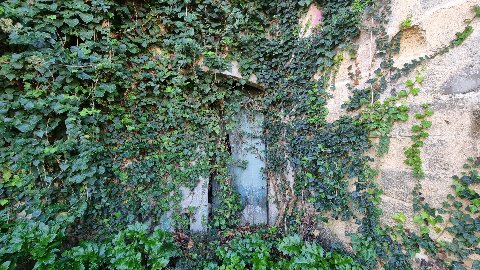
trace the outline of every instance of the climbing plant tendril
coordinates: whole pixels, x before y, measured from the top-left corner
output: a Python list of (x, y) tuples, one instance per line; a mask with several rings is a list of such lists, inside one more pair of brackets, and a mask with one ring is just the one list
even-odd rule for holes
[[(463, 259), (478, 253), (478, 195), (468, 185), (480, 182), (476, 171), (454, 181), (455, 192), (445, 210), (436, 210), (422, 203), (416, 219), (421, 226), (419, 234), (403, 229), (404, 215), (397, 214), (398, 226), (381, 225), (380, 193), (369, 151), (373, 147), (387, 153), (389, 133), (396, 122), (409, 119), (409, 107), (404, 98), (418, 94), (412, 84), (410, 90), (380, 99), (389, 85), (407, 77), (423, 62), (462, 43), (473, 32), (470, 25), (449, 45), (433, 55), (413, 61), (402, 68), (393, 67), (393, 56), (398, 53), (401, 33), (391, 38), (385, 32), (386, 19), (391, 12), (389, 1), (356, 0), (250, 1), (189, 0), (129, 1), (97, 0), (7, 0), (0, 3), (0, 238), (0, 269), (337, 269), (410, 269), (418, 266), (413, 256), (422, 249), (441, 265), (463, 269)], [(232, 158), (226, 137), (235, 126), (241, 107), (264, 114), (265, 165), (264, 173), (276, 190), (275, 202), (279, 211), (276, 226), (238, 227), (242, 205), (231, 176)], [(362, 26), (376, 37), (375, 59), (380, 66), (362, 88), (350, 84), (353, 96), (342, 106), (352, 113), (328, 123), (326, 105), (343, 52), (355, 55), (354, 41)], [(208, 225), (208, 233), (195, 235), (188, 232), (188, 214), (181, 207), (181, 188), (194, 189), (201, 177), (214, 182), (215, 201)], [(358, 231), (351, 236), (353, 251), (337, 246), (322, 246), (309, 230), (333, 218), (358, 224)], [(299, 21), (312, 3), (321, 8), (323, 20), (310, 36), (302, 36)], [(231, 69), (231, 61), (237, 61), (243, 79), (255, 75), (263, 90), (253, 96), (246, 80), (222, 76), (219, 71)], [(437, 243), (429, 237), (428, 229), (437, 227), (460, 237), (450, 243)], [(416, 174), (422, 174), (417, 148), (405, 151)], [(457, 198), (468, 201), (467, 215)], [(168, 232), (164, 223), (167, 216), (174, 231)], [(418, 132), (432, 125), (424, 119)], [(373, 19), (373, 25), (361, 25), (365, 18)], [(432, 114), (426, 107), (419, 120)], [(437, 226), (447, 220), (451, 225)], [(294, 185), (288, 175), (295, 175)], [(438, 254), (451, 256), (446, 260)]]

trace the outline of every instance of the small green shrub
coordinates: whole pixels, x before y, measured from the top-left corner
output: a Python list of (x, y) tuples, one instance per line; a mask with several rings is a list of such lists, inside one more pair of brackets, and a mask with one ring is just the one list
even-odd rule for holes
[(170, 233), (156, 229), (152, 233), (148, 233), (148, 225), (139, 223), (129, 226), (126, 230), (118, 233), (112, 241), (108, 256), (112, 267), (116, 269), (164, 269), (168, 264), (171, 258), (177, 256), (179, 252)]
[(156, 229), (149, 233), (149, 225), (137, 223), (120, 232), (112, 239), (108, 241), (104, 241), (100, 244), (86, 241), (76, 246), (69, 248), (62, 253), (60, 251), (65, 243), (65, 227), (60, 223), (47, 224), (40, 222), (25, 221), (16, 225), (9, 233), (0, 236), (0, 261), (5, 269), (31, 268), (36, 269), (102, 269), (106, 267), (112, 269), (164, 269), (169, 263), (171, 259), (179, 254), (179, 250), (174, 241), (172, 234)]
[(400, 25), (400, 29), (403, 30), (410, 28), (412, 25), (412, 16), (407, 17), (404, 21), (402, 21)]
[(332, 251), (327, 251), (317, 243), (304, 241), (299, 235), (294, 235), (281, 238), (272, 238), (271, 235), (257, 232), (234, 238), (224, 247), (219, 247), (216, 252), (218, 257), (219, 263), (210, 263), (207, 269), (220, 269), (224, 270), (249, 269), (343, 269), (363, 269), (351, 256)]
[(4, 234), (0, 234), (0, 262), (4, 264), (5, 269), (25, 268), (44, 269), (53, 269), (59, 258), (59, 253), (65, 233), (65, 228), (58, 223), (47, 224), (42, 222), (37, 222), (25, 220), (17, 223)]

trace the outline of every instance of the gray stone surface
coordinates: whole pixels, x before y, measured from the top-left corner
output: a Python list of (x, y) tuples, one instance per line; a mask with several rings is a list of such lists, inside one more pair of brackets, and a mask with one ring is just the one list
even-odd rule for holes
[(382, 198), (381, 207), (383, 211), (383, 215), (381, 217), (382, 222), (386, 224), (393, 225), (398, 224), (391, 218), (397, 213), (403, 213), (406, 217), (406, 221), (405, 225), (411, 228), (414, 228), (413, 221), (413, 206), (410, 202), (406, 202), (402, 200), (399, 200), (383, 195), (380, 197)]
[(267, 201), (267, 184), (266, 179), (263, 174), (265, 145), (262, 139), (263, 133), (263, 115), (259, 113), (251, 113), (247, 108), (241, 109), (236, 129), (230, 135), (230, 142), (232, 153), (232, 157), (235, 165), (232, 169), (235, 183), (237, 189), (245, 206), (242, 212), (241, 222), (244, 224), (266, 224), (268, 220)]
[(183, 187), (180, 188), (183, 195), (182, 207), (185, 212), (193, 211), (190, 216), (190, 230), (197, 232), (203, 232), (207, 230), (207, 226), (209, 210), (208, 197), (208, 191), (209, 179), (200, 176), (199, 182), (193, 190)]
[(426, 10), (428, 10), (447, 3), (450, 1), (451, 3), (451, 0), (421, 0), (420, 3), (421, 7)]
[(442, 88), (444, 94), (463, 94), (471, 92), (480, 90), (480, 68), (466, 68), (461, 71), (457, 74), (452, 75)]
[(449, 142), (441, 138), (431, 138), (430, 142), (423, 148), (423, 154), (422, 152), (424, 167), (428, 168), (429, 171), (434, 172), (438, 174), (443, 173), (448, 174), (450, 163), (444, 158), (450, 154), (447, 147)]
[(394, 199), (406, 202), (410, 201), (412, 198), (412, 191), (415, 185), (415, 180), (413, 177), (412, 173), (399, 170), (381, 170), (379, 180), (381, 186), (384, 190), (384, 195)]

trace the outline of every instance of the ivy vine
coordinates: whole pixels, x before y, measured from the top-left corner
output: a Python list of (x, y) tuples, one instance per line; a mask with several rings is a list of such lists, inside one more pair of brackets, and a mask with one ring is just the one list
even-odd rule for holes
[[(422, 249), (441, 262), (443, 252), (456, 258), (443, 264), (461, 269), (465, 258), (478, 253), (478, 195), (469, 185), (480, 182), (475, 170), (454, 181), (455, 196), (442, 212), (423, 203), (415, 220), (422, 226), (419, 234), (406, 231), (401, 225), (390, 227), (381, 224), (380, 196), (382, 192), (377, 184), (368, 151), (376, 145), (380, 155), (388, 151), (388, 135), (396, 121), (407, 121), (409, 108), (404, 98), (418, 94), (415, 83), (421, 84), (421, 78), (407, 82), (408, 89), (381, 100), (384, 90), (424, 62), (459, 45), (473, 32), (470, 22), (452, 43), (433, 55), (413, 61), (402, 68), (393, 67), (393, 56), (398, 53), (401, 34), (389, 38), (385, 28), (391, 9), (390, 1), (355, 0), (277, 1), (162, 0), (158, 1), (68, 0), (63, 1), (43, 0), (29, 1), (7, 0), (0, 3), (0, 200), (0, 269), (174, 269), (286, 269), (320, 268), (343, 269), (412, 269), (414, 255)], [(235, 126), (237, 114), (242, 107), (265, 115), (266, 177), (278, 189), (275, 198), (279, 211), (276, 228), (238, 227), (241, 204), (229, 169), (233, 165), (227, 137)], [(375, 59), (380, 66), (362, 88), (351, 83), (352, 97), (343, 107), (354, 113), (328, 123), (326, 105), (343, 51), (354, 54), (354, 41), (363, 26), (376, 37)], [(199, 236), (187, 233), (189, 212), (181, 207), (181, 187), (194, 188), (201, 178), (208, 178), (215, 193), (208, 234)], [(318, 219), (313, 221), (316, 226), (329, 219), (354, 220), (359, 231), (351, 236), (354, 254), (338, 248), (323, 247), (303, 231), (304, 215), (311, 208)], [(418, 151), (430, 122), (424, 119), (433, 113), (426, 107), (424, 112), (415, 116), (422, 123), (415, 127), (414, 148), (407, 151), (407, 161), (418, 177), (422, 174)], [(321, 7), (323, 20), (310, 36), (300, 38), (299, 20), (311, 4)], [(237, 61), (243, 78), (254, 75), (264, 91), (253, 96), (245, 80), (222, 76), (217, 71), (232, 69), (231, 61)], [(444, 230), (456, 236), (455, 241), (436, 243), (429, 237), (430, 227), (439, 228), (446, 212), (450, 223)], [(364, 17), (373, 18), (373, 26), (361, 25)], [(293, 188), (287, 175), (296, 176)], [(398, 214), (396, 218), (401, 224), (405, 218)], [(474, 18), (479, 17), (477, 5)]]

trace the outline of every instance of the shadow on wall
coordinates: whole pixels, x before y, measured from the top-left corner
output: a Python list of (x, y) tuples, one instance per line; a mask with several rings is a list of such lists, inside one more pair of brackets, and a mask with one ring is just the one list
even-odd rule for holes
[(448, 80), (444, 85), (443, 89), (443, 94), (465, 94), (480, 89), (480, 70), (472, 68), (465, 68), (461, 73), (457, 74)]
[(476, 110), (472, 112), (472, 121), (471, 130), (471, 134), (474, 139), (480, 139), (480, 110)]

